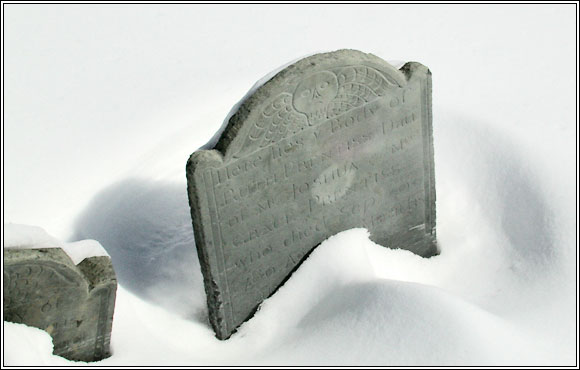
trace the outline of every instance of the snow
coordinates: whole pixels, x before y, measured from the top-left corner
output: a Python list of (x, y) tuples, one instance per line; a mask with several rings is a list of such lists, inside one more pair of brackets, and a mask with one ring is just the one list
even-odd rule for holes
[(63, 366), (71, 364), (70, 362), (62, 358), (52, 355), (53, 346), (51, 338), (49, 334), (42, 330), (22, 324), (8, 322), (4, 322), (4, 332), (5, 338), (10, 339), (3, 342), (4, 354), (3, 363), (12, 366), (51, 366), (59, 365)]
[[(178, 365), (571, 365), (577, 364), (576, 135), (576, 92), (575, 5), (356, 5), (242, 6), (146, 5), (136, 12), (132, 5), (4, 5), (5, 36), (4, 135), (4, 223), (38, 225), (39, 229), (4, 224), (4, 245), (54, 243), (41, 229), (72, 246), (85, 239), (97, 240), (111, 256), (119, 281), (112, 337), (113, 356), (98, 363), (103, 366)], [(195, 252), (185, 184), (185, 164), (189, 155), (212, 137), (232, 107), (265, 72), (314, 51), (353, 48), (388, 59), (414, 60), (427, 64), (433, 73), (433, 110), (439, 256), (425, 260), (406, 251), (385, 249), (371, 242), (363, 229), (346, 230), (323, 243), (277, 293), (265, 301), (255, 316), (227, 341), (216, 340), (209, 325), (202, 280)], [(35, 329), (4, 322), (4, 365), (78, 365), (51, 355), (47, 335)]]
[(81, 262), (86, 258), (91, 257), (110, 257), (109, 255), (99, 242), (95, 240), (83, 240), (75, 242), (67, 243), (63, 247), (63, 249), (72, 260), (75, 265), (79, 264)]
[(3, 243), (3, 248), (17, 248), (22, 249), (45, 248), (58, 248), (62, 247), (63, 243), (50, 235), (42, 228), (35, 226), (15, 224), (4, 224)]
[(102, 256), (110, 257), (107, 252), (97, 240), (84, 240), (68, 243), (64, 243), (51, 236), (44, 230), (37, 226), (14, 224), (4, 224), (3, 230), (4, 242), (3, 247), (7, 249), (29, 249), (52, 248), (61, 248), (71, 259), (76, 266), (86, 258)]

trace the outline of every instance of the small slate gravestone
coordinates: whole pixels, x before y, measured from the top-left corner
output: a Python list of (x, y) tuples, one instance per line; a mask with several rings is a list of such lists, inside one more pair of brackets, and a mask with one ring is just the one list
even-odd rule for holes
[(109, 348), (117, 284), (110, 257), (106, 256), (96, 256), (84, 258), (77, 266), (61, 248), (28, 248), (4, 248), (4, 320), (17, 323), (21, 323), (44, 330), (50, 334), (53, 340), (53, 354), (75, 361), (97, 361), (110, 356)]
[(351, 50), (342, 50), (302, 59), (281, 71), (245, 99), (230, 119), (214, 147), (192, 153), (187, 166), (188, 190), (195, 237), (205, 283), (211, 323), (219, 339), (228, 338), (239, 325), (253, 314), (259, 304), (279, 287), (311, 250), (330, 236), (346, 229), (363, 226), (370, 231), (372, 240), (387, 247), (407, 249), (422, 256), (437, 254), (435, 239), (435, 198), (431, 106), (431, 74), (425, 66), (414, 62), (407, 63), (399, 71), (376, 56)]

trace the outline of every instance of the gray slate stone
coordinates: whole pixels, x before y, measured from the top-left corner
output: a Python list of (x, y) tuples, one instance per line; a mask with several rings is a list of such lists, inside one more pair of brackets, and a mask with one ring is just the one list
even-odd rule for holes
[(4, 321), (21, 323), (44, 330), (51, 335), (54, 347), (53, 354), (75, 361), (98, 361), (110, 356), (110, 340), (117, 285), (115, 274), (109, 257), (100, 256), (86, 258), (76, 266), (67, 254), (61, 248), (46, 248), (42, 249), (4, 249)]
[(219, 339), (228, 338), (242, 322), (252, 316), (259, 304), (283, 283), (313, 248), (332, 235), (353, 227), (365, 227), (370, 231), (372, 241), (387, 247), (405, 249), (426, 257), (436, 254), (435, 231), (435, 196), (431, 104), (431, 72), (424, 66), (412, 61), (398, 70), (376, 56), (352, 50), (341, 50), (307, 57), (285, 68), (247, 97), (231, 117), (216, 143), (192, 154), (187, 165), (188, 191), (196, 243), (204, 277), (211, 323)]

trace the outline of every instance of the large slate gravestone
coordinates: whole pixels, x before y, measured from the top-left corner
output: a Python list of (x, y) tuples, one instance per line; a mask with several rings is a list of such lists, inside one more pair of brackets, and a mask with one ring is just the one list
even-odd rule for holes
[(17, 323), (21, 323), (44, 330), (50, 334), (53, 340), (53, 354), (75, 361), (98, 361), (110, 356), (110, 340), (117, 284), (110, 257), (104, 256), (85, 257), (77, 266), (61, 248), (40, 248), (24, 249), (4, 249), (4, 320)]
[(431, 105), (431, 74), (425, 66), (414, 62), (407, 63), (399, 71), (376, 56), (351, 50), (339, 51), (311, 56), (287, 67), (246, 97), (230, 120), (213, 147), (192, 153), (187, 165), (188, 190), (195, 237), (205, 283), (211, 323), (219, 339), (228, 338), (241, 323), (251, 316), (261, 302), (275, 291), (313, 248), (332, 235), (349, 228), (364, 227), (370, 231), (372, 240), (386, 247), (407, 249), (421, 256), (430, 256), (437, 253), (435, 241), (435, 205)]

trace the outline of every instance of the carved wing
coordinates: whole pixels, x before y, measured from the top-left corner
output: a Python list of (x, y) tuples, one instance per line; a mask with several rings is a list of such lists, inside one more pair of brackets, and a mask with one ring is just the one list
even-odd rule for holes
[(283, 139), (284, 138), (297, 132), (308, 125), (306, 115), (295, 110), (292, 104), (292, 95), (288, 93), (282, 93), (277, 96), (264, 108), (248, 131), (244, 140), (233, 156), (238, 158), (259, 149), (266, 147)]
[(361, 65), (357, 66), (342, 67), (332, 70), (337, 75), (338, 87), (338, 92), (336, 97), (328, 106), (328, 118), (334, 117), (354, 108), (361, 106), (372, 101), (385, 94), (388, 89), (400, 86), (393, 79), (370, 67)]

